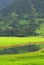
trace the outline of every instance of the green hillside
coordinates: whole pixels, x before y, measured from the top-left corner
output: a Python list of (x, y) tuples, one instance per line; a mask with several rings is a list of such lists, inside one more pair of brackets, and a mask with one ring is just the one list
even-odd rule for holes
[(44, 65), (44, 0), (6, 0), (8, 1), (4, 0), (0, 0), (0, 2), (4, 1), (2, 2), (6, 4), (0, 4), (0, 65)]
[[(35, 35), (33, 36), (38, 35), (36, 36), (40, 35), (43, 36), (44, 34), (44, 6), (43, 8), (44, 4), (44, 0), (40, 1), (42, 0), (18, 0), (15, 2), (15, 0), (14, 1), (14, 3), (13, 3), (5, 8), (1, 9), (0, 12), (0, 36), (30, 36), (31, 34), (31, 36)], [(42, 27), (42, 25), (43, 25), (43, 26)]]

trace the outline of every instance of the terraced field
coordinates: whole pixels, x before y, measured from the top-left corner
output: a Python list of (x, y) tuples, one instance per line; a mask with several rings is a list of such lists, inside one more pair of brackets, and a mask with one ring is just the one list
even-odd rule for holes
[[(0, 65), (44, 65), (44, 37), (0, 37)], [(13, 51), (15, 52), (19, 52), (17, 53), (13, 53)], [(6, 53), (5, 54), (5, 52), (6, 52)]]
[(16, 54), (10, 55), (0, 55), (0, 65), (44, 65), (44, 53), (40, 52), (34, 52), (30, 53), (18, 54), (14, 55)]
[(39, 36), (35, 37), (0, 37), (0, 46), (13, 45), (17, 45), (22, 44), (20, 45), (25, 44), (32, 42), (31, 43), (35, 42), (38, 43), (36, 42), (41, 43), (42, 42), (43, 44), (44, 40), (44, 37), (40, 37)]

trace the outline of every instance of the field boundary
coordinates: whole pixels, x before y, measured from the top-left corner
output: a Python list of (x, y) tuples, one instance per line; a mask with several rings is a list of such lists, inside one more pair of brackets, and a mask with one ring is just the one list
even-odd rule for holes
[(9, 48), (15, 47), (26, 46), (30, 45), (34, 45), (38, 44), (36, 45), (40, 44), (44, 44), (44, 42), (27, 42), (29, 43), (19, 44), (13, 44), (2, 46), (0, 46), (0, 49)]

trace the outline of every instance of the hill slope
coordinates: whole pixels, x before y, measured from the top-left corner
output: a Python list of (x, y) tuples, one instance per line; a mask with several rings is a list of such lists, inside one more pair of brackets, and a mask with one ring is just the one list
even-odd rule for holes
[[(36, 0), (16, 0), (16, 1), (14, 0), (14, 2), (13, 3), (5, 8), (0, 10), (0, 35), (4, 35), (4, 36), (7, 35), (7, 36), (28, 36), (28, 35), (44, 35), (44, 33), (41, 32), (39, 32), (42, 31), (42, 29), (40, 29), (42, 23), (43, 24), (44, 23), (44, 7), (43, 7), (44, 6), (44, 0), (41, 1), (41, 0), (38, 0), (36, 1)], [(43, 26), (43, 30), (44, 30), (44, 26)], [(38, 30), (41, 30), (38, 32)], [(36, 32), (37, 31), (37, 32)]]

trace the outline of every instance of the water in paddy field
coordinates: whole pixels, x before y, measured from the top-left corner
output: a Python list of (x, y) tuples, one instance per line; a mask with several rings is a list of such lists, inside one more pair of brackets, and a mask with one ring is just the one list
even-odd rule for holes
[(39, 46), (33, 45), (28, 45), (26, 46), (19, 46), (7, 48), (5, 48), (1, 50), (0, 49), (0, 54), (18, 54), (30, 52), (34, 52), (40, 50)]

